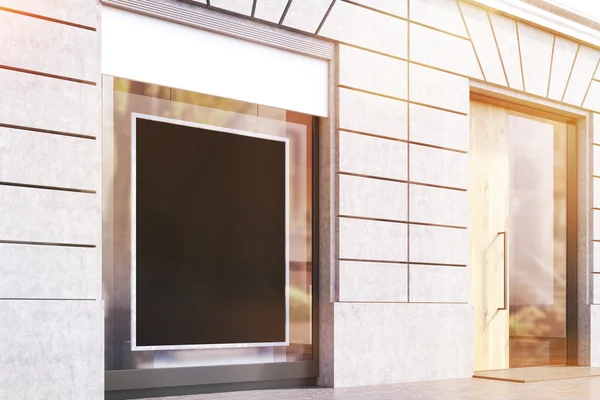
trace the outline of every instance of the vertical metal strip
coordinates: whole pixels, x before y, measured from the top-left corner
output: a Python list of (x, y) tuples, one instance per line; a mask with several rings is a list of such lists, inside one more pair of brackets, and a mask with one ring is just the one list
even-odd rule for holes
[(313, 116), (312, 121), (312, 218), (312, 283), (311, 298), (312, 316), (311, 320), (312, 332), (312, 360), (318, 363), (319, 359), (319, 332), (320, 278), (320, 185), (320, 148), (319, 144), (320, 136), (320, 129), (319, 118)]
[[(100, 291), (104, 304), (105, 310), (113, 306), (112, 302), (114, 287), (114, 274), (113, 270), (114, 262), (114, 179), (114, 97), (113, 93), (114, 83), (114, 77), (104, 75), (101, 80), (102, 118), (102, 124), (100, 141), (101, 149), (101, 192), (100, 197), (102, 220), (101, 225), (101, 251), (99, 255), (101, 268)], [(103, 337), (111, 337), (114, 323), (113, 313), (106, 313)], [(110, 346), (105, 346), (105, 369), (113, 369), (114, 355)]]
[(567, 291), (566, 295), (567, 299), (566, 322), (567, 350), (567, 365), (578, 365), (578, 206), (577, 202), (578, 198), (577, 128), (573, 125), (569, 124), (567, 134), (567, 249), (567, 280), (566, 287)]
[(339, 301), (339, 248), (340, 244), (339, 235), (339, 201), (339, 160), (340, 156), (339, 143), (339, 115), (340, 113), (338, 89), (340, 64), (340, 45), (336, 44), (334, 48), (334, 59), (330, 64), (329, 100), (330, 102), (330, 122), (329, 126), (330, 132), (329, 146), (330, 144), (329, 154), (331, 158), (329, 163), (330, 185), (330, 195), (329, 200), (331, 205), (329, 209), (330, 215), (331, 225), (334, 229), (330, 233), (334, 239), (331, 243), (332, 247), (332, 253), (330, 259), (332, 263), (330, 276), (331, 302), (335, 302)]
[(592, 276), (591, 271), (593, 264), (592, 224), (593, 224), (592, 194), (593, 177), (592, 179), (593, 143), (592, 115), (588, 114), (586, 118), (579, 119), (577, 127), (578, 159), (578, 215), (579, 219), (578, 230), (578, 288), (578, 365), (590, 365), (592, 344), (590, 340), (591, 314)]

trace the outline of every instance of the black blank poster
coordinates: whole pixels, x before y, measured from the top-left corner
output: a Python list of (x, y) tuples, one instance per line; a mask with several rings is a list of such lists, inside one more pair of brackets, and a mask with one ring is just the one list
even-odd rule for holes
[(165, 346), (286, 342), (286, 158), (284, 142), (226, 133), (137, 118), (136, 127), (136, 284), (136, 346)]

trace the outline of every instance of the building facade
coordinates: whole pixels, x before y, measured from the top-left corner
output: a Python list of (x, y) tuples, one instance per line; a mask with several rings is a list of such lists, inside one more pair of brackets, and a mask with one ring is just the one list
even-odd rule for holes
[[(542, 0), (192, 0), (0, 0), (0, 204), (0, 399), (114, 399), (302, 385), (346, 387), (471, 377), (476, 370), (555, 364), (600, 366), (600, 16)], [(206, 193), (223, 192), (252, 204), (273, 200), (271, 209), (285, 209), (285, 220), (263, 211), (265, 225), (285, 227), (285, 235), (272, 238), (286, 267), (278, 279), (285, 284), (283, 307), (243, 324), (265, 328), (284, 309), (286, 329), (264, 341), (233, 335), (229, 342), (168, 336), (185, 331), (207, 334), (216, 317), (191, 315), (197, 309), (174, 311), (195, 300), (180, 293), (210, 293), (210, 286), (192, 287), (169, 281), (180, 264), (196, 260), (193, 249), (220, 249), (212, 262), (217, 270), (226, 245), (203, 243), (220, 233), (224, 239), (237, 236), (214, 228), (252, 222), (245, 213), (230, 222), (210, 219), (221, 210), (220, 197), (211, 197), (210, 210), (200, 214), (193, 205), (210, 197)], [(254, 185), (239, 193), (228, 187), (200, 190), (194, 151), (210, 144), (181, 142), (189, 130), (228, 133), (227, 138), (285, 142), (285, 161), (248, 168), (271, 157), (243, 158), (268, 150), (247, 143), (213, 148), (214, 173), (203, 178), (242, 183), (252, 171), (263, 177), (278, 169), (286, 196), (277, 201)], [(209, 230), (170, 234), (190, 220)], [(245, 314), (222, 303), (216, 310), (239, 319)], [(170, 202), (183, 187), (192, 204)], [(267, 239), (261, 235), (247, 254), (256, 255)], [(223, 166), (238, 164), (239, 171), (220, 176)], [(159, 135), (164, 130), (181, 132), (176, 141)], [(239, 282), (230, 287), (253, 298)], [(246, 314), (267, 310), (267, 300)], [(263, 262), (273, 256), (265, 246)], [(263, 279), (248, 272), (247, 281)], [(179, 209), (187, 213), (173, 220)]]

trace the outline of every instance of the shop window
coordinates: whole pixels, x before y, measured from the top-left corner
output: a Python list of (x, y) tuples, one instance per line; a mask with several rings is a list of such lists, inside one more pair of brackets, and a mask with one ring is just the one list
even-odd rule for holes
[(314, 116), (218, 97), (121, 79), (106, 77), (104, 104), (103, 280), (106, 315), (106, 370), (117, 370), (306, 361), (313, 360), (314, 327), (313, 298), (313, 190), (315, 182), (313, 171)]

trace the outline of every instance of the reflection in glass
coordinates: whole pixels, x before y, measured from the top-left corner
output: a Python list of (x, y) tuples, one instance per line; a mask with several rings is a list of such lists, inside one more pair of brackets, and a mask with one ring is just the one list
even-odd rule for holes
[[(113, 90), (105, 107), (111, 107), (103, 122), (107, 128), (112, 126), (112, 132), (104, 136), (103, 245), (103, 285), (106, 315), (105, 360), (107, 370), (241, 364), (313, 360), (312, 335), (312, 217), (312, 119), (309, 115), (228, 99), (116, 78), (107, 78), (113, 81)], [(290, 323), (290, 345), (285, 347), (150, 351), (131, 351), (130, 312), (131, 270), (130, 226), (131, 150), (131, 116), (134, 112), (216, 126), (287, 137), (290, 143), (290, 265), (289, 269)]]
[(510, 368), (566, 364), (566, 184), (567, 132), (566, 125), (555, 122), (510, 115), (510, 152), (511, 156), (510, 175), (510, 234), (509, 238), (510, 270)]

